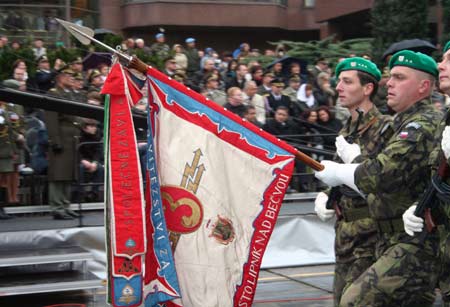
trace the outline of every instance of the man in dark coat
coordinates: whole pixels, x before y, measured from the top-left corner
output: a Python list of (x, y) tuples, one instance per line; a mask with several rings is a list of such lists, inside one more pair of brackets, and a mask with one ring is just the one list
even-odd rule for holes
[(188, 76), (189, 77), (193, 75), (194, 73), (200, 69), (200, 58), (198, 54), (198, 50), (195, 47), (195, 42), (196, 42), (194, 38), (188, 38), (184, 41), (186, 42), (185, 54), (188, 60), (188, 64), (186, 72)]

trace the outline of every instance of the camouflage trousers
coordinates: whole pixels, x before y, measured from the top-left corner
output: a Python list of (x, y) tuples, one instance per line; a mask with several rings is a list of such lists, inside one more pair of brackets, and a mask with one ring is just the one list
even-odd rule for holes
[(342, 295), (346, 288), (348, 288), (364, 271), (374, 263), (374, 257), (363, 257), (361, 258), (357, 258), (353, 261), (349, 263), (341, 263), (337, 262), (335, 266), (335, 270), (333, 287), (334, 297), (334, 306), (338, 306)]
[(416, 306), (421, 307), (432, 306), (435, 298), (434, 290), (438, 280), (438, 272), (440, 268), (438, 253), (439, 244), (437, 235), (426, 239), (426, 244), (421, 244), (420, 238), (413, 238), (391, 244), (381, 253), (377, 253), (377, 261), (373, 264), (351, 285), (344, 292), (341, 299), (340, 306), (344, 307), (357, 306), (371, 307), (387, 306)]
[(440, 255), (441, 263), (441, 269), (439, 279), (439, 286), (444, 304), (445, 307), (450, 307), (450, 232), (444, 228), (440, 229), (441, 235)]

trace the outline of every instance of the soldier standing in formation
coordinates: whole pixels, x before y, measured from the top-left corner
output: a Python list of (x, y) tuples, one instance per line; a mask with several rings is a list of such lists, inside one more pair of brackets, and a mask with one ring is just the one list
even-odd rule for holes
[[(421, 194), (427, 185), (430, 172), (427, 161), (434, 146), (435, 134), (442, 115), (431, 103), (430, 98), (438, 73), (437, 64), (432, 58), (421, 53), (405, 50), (395, 53), (389, 63), (391, 76), (388, 82), (388, 105), (397, 113), (393, 120), (394, 134), (386, 143), (383, 149), (377, 156), (369, 158), (360, 163), (342, 164), (330, 161), (323, 161), (325, 170), (314, 173), (316, 177), (330, 186), (346, 185), (366, 196), (369, 207), (370, 216), (375, 220), (378, 233), (378, 239), (376, 247), (376, 261), (354, 282), (344, 291), (340, 302), (340, 306), (432, 306), (434, 299), (434, 292), (440, 267), (439, 256), (439, 235), (434, 233), (412, 238), (404, 232), (402, 214)], [(354, 150), (354, 146), (343, 144), (339, 154), (343, 156)]]
[[(370, 217), (367, 202), (361, 195), (345, 186), (341, 186), (338, 190), (334, 189), (331, 195), (334, 199), (329, 199), (330, 193), (320, 192), (315, 200), (315, 210), (321, 220), (325, 221), (336, 215), (335, 233), (336, 231), (335, 246), (336, 262), (334, 280), (334, 304), (338, 307), (343, 291), (365, 271), (375, 260), (375, 245), (377, 238), (377, 232), (374, 220)], [(363, 58), (354, 57), (343, 60), (336, 68), (336, 76), (338, 80), (337, 89), (341, 101), (341, 105), (349, 110), (351, 115), (345, 126), (339, 133), (336, 146), (340, 149), (339, 145), (342, 138), (351, 139), (356, 150), (352, 153), (342, 156), (342, 160), (345, 164), (360, 161), (377, 155), (385, 141), (391, 136), (390, 117), (382, 115), (372, 102), (377, 90), (381, 74), (375, 64)], [(336, 210), (326, 209), (327, 202), (333, 202)]]
[[(79, 215), (69, 208), (70, 203), (71, 185), (75, 177), (75, 142), (74, 137), (80, 135), (80, 130), (75, 116), (49, 111), (45, 113), (45, 120), (48, 131), (49, 140), (48, 165), (49, 197), (49, 203), (55, 219), (72, 219)], [(70, 100), (74, 100), (71, 88), (73, 87), (73, 71), (70, 69), (63, 69), (57, 77), (55, 87), (48, 91), (51, 95)]]

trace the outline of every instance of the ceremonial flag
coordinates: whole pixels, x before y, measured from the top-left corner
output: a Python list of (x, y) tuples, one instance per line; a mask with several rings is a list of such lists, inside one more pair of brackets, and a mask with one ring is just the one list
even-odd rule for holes
[[(150, 67), (147, 72), (149, 83), (150, 126), (154, 135), (154, 145), (149, 150), (155, 157), (154, 168), (159, 171), (160, 195), (174, 253), (176, 270), (181, 290), (181, 298), (170, 302), (171, 306), (197, 307), (202, 306), (251, 306), (254, 296), (262, 258), (277, 219), (284, 195), (290, 181), (294, 165), (296, 149), (268, 134), (199, 94)], [(155, 275), (161, 268), (161, 264), (149, 260), (145, 265), (145, 275)], [(165, 255), (167, 250), (154, 250), (155, 255)], [(160, 214), (160, 209), (152, 206), (152, 214)], [(153, 223), (153, 230), (158, 227)]]

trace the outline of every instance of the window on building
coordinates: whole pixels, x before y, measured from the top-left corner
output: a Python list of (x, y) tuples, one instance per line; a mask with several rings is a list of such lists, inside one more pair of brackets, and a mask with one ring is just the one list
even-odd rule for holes
[(315, 6), (315, 0), (304, 0), (304, 7), (307, 8), (314, 8)]

